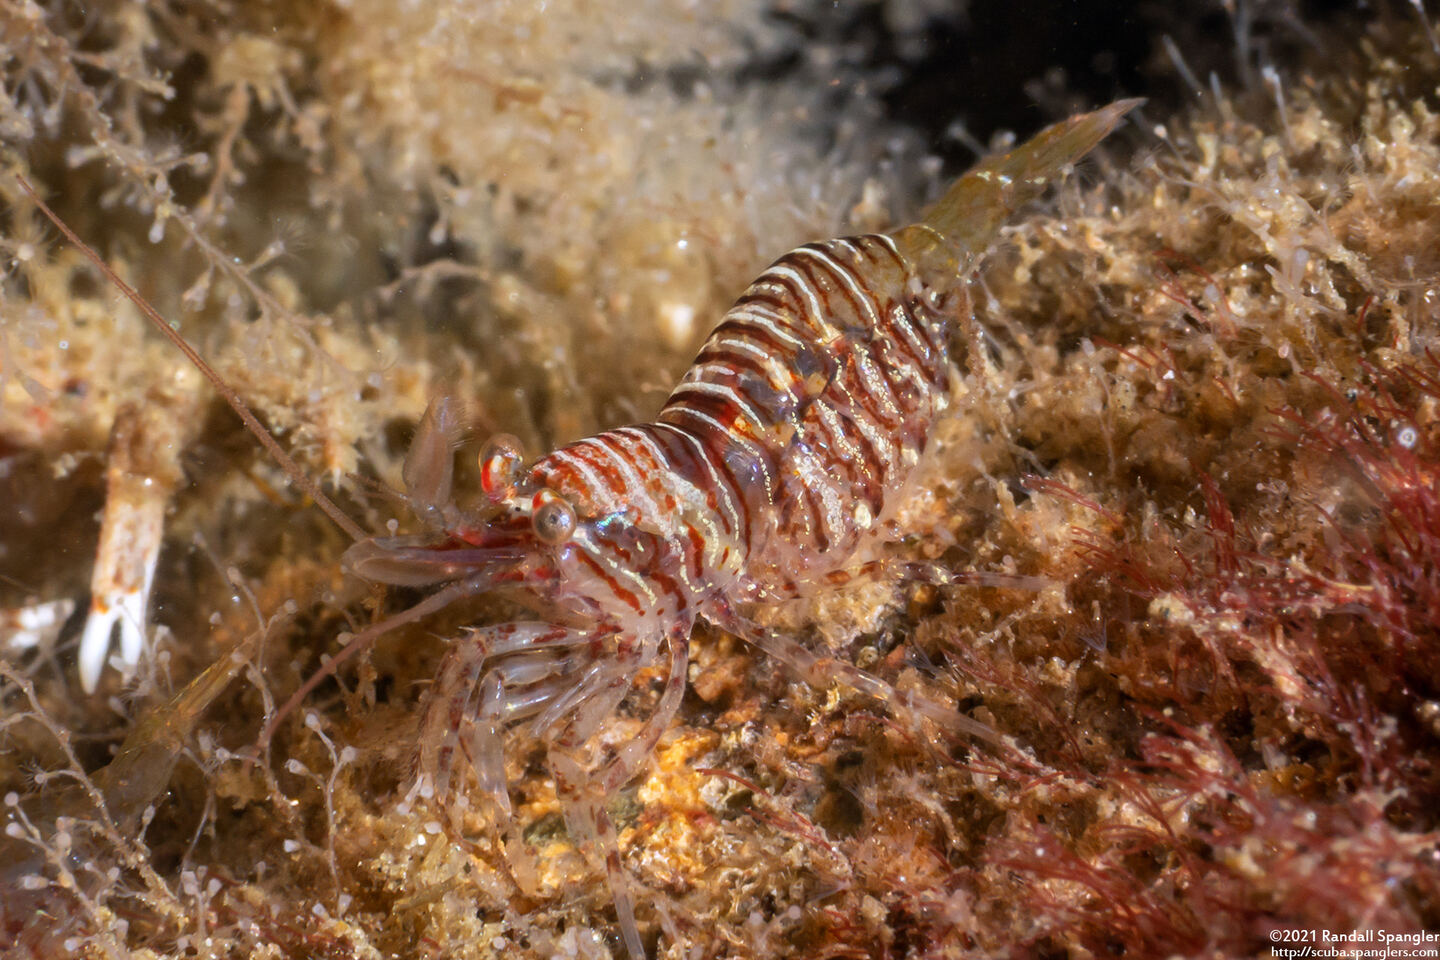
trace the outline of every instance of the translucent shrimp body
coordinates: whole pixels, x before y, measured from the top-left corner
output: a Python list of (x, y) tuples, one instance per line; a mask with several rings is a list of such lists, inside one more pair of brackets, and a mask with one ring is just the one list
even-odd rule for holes
[[(480, 461), (488, 508), (464, 518), (449, 505), (451, 415), (443, 404), (428, 413), (406, 473), (418, 513), (437, 527), (434, 536), (366, 540), (352, 548), (346, 562), (362, 578), (394, 584), (446, 583), (437, 598), (517, 586), (545, 619), (485, 627), (453, 645), (437, 680), (422, 728), (417, 790), (449, 794), (456, 750), (466, 754), (495, 810), (508, 816), (502, 736), (518, 725), (545, 744), (573, 835), (604, 853), (626, 946), (634, 958), (645, 955), (604, 800), (642, 769), (679, 706), (685, 685), (689, 635), (698, 617), (737, 633), (787, 662), (813, 683), (843, 681), (904, 710), (894, 689), (852, 666), (822, 659), (746, 620), (747, 605), (803, 596), (842, 574), (883, 537), (884, 519), (923, 453), (947, 389), (950, 329), (965, 310), (964, 277), (1015, 208), (1039, 195), (1053, 178), (1097, 144), (1135, 103), (1129, 100), (1051, 127), (1017, 150), (984, 163), (960, 179), (920, 223), (893, 232), (807, 244), (778, 259), (751, 285), (722, 320), (653, 423), (625, 427), (577, 441), (523, 466), (513, 443), (495, 442)], [(641, 733), (607, 758), (593, 757), (587, 745), (626, 695), (639, 670), (660, 663), (668, 650), (667, 685)], [(935, 703), (908, 706), (958, 733), (987, 736), (985, 727)]]

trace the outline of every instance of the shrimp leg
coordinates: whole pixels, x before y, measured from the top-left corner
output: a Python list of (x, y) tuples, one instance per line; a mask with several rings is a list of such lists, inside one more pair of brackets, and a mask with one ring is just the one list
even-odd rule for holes
[(670, 661), (664, 690), (659, 703), (639, 735), (622, 745), (616, 755), (597, 773), (596, 779), (602, 792), (608, 795), (617, 791), (636, 775), (642, 767), (648, 763), (661, 737), (670, 725), (678, 711), (687, 685), (687, 675), (690, 627), (687, 623), (684, 629), (671, 631), (668, 638)]
[(621, 862), (617, 834), (604, 804), (605, 793), (599, 789), (598, 783), (575, 758), (558, 749), (553, 749), (547, 757), (564, 808), (567, 827), (583, 850), (600, 853), (623, 939), (631, 960), (641, 960), (647, 956), (641, 940), (634, 910), (634, 898), (628, 877)]
[[(547, 709), (566, 696), (574, 686), (565, 676), (558, 683), (538, 673), (539, 684), (506, 686), (505, 677), (523, 681), (527, 676), (516, 667), (516, 659), (557, 653), (589, 644), (595, 631), (541, 622), (512, 622), (474, 630), (453, 645), (445, 657), (430, 694), (421, 725), (417, 761), (419, 781), (440, 796), (448, 796), (457, 749), (468, 755), (483, 791), (503, 816), (510, 812), (500, 739), (506, 722), (538, 709)], [(480, 680), (489, 659), (508, 654), (500, 666)], [(563, 655), (552, 672), (574, 674), (576, 670)]]

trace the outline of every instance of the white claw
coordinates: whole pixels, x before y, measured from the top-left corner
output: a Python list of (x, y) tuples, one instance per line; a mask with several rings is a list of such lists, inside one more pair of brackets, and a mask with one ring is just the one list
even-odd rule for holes
[(94, 691), (107, 661), (115, 633), (119, 635), (119, 666), (128, 681), (147, 648), (148, 605), (163, 537), (166, 503), (181, 475), (177, 461), (194, 418), (194, 394), (190, 390), (169, 394), (151, 391), (143, 407), (123, 406), (116, 414), (111, 433), (106, 470), (106, 495), (91, 585), (91, 604), (81, 639), (78, 662), (81, 684), (86, 694)]
[(122, 492), (113, 481), (103, 515), (99, 545), (91, 583), (92, 603), (80, 641), (79, 670), (83, 690), (93, 693), (108, 657), (113, 634), (118, 630), (122, 670), (128, 679), (145, 650), (148, 603), (162, 540), (165, 495), (152, 495), (142, 482), (131, 482)]
[(118, 607), (108, 607), (95, 599), (87, 617), (79, 651), (79, 674), (83, 690), (87, 693), (93, 693), (109, 649), (113, 629), (115, 624)]

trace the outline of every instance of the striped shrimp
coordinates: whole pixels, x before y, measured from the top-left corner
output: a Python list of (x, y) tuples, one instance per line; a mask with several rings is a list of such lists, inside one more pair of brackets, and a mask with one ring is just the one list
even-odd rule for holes
[[(1008, 217), (1109, 133), (1136, 101), (1125, 101), (1050, 127), (1016, 150), (983, 163), (959, 179), (920, 222), (892, 232), (805, 244), (770, 265), (726, 314), (653, 422), (616, 429), (572, 443), (527, 464), (513, 437), (493, 438), (480, 454), (482, 505), (463, 511), (452, 500), (452, 463), (459, 418), (452, 402), (437, 399), (426, 412), (404, 468), (406, 495), (425, 533), (360, 539), (344, 556), (346, 568), (371, 583), (434, 589), (425, 600), (358, 633), (274, 714), (260, 735), (262, 750), (279, 724), (328, 674), (380, 635), (467, 596), (510, 587), (539, 618), (473, 628), (446, 652), (423, 712), (411, 795), (465, 805), (454, 771), (462, 757), (501, 826), (512, 824), (503, 760), (506, 734), (520, 728), (543, 744), (572, 835), (604, 862), (625, 947), (634, 959), (646, 956), (606, 799), (643, 770), (679, 708), (686, 684), (690, 633), (700, 619), (750, 641), (819, 687), (839, 681), (954, 734), (993, 738), (987, 727), (941, 704), (902, 696), (884, 681), (758, 626), (750, 617), (756, 606), (812, 595), (870, 558), (929, 439), (947, 391), (950, 329), (968, 311), (965, 278)], [(655, 665), (665, 670), (663, 693), (638, 734), (607, 755), (595, 741), (640, 672)], [(216, 385), (303, 488), (349, 531), (355, 530), (249, 416), (232, 389)], [(145, 304), (140, 306), (213, 381), (206, 363)]]

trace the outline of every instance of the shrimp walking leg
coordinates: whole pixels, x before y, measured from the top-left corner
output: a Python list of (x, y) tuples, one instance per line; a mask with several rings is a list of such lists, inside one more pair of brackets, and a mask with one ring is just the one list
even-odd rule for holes
[(549, 763), (564, 807), (567, 826), (581, 848), (602, 860), (621, 933), (630, 957), (643, 958), (647, 956), (640, 937), (630, 882), (621, 862), (617, 834), (604, 804), (607, 794), (599, 788), (597, 780), (587, 773), (583, 765), (565, 751), (555, 749), (550, 752)]
[(416, 779), (439, 796), (449, 796), (457, 751), (471, 763), (483, 793), (499, 813), (508, 817), (510, 806), (504, 771), (503, 732), (508, 723), (551, 709), (585, 684), (573, 680), (576, 668), (567, 653), (594, 640), (594, 631), (540, 622), (505, 623), (471, 632), (455, 643), (445, 657), (430, 694), (421, 725)]
[(638, 658), (636, 652), (622, 649), (615, 657), (596, 660), (586, 666), (578, 679), (552, 701), (531, 726), (531, 733), (538, 738), (568, 747), (579, 746), (599, 729), (619, 705), (631, 687)]
[(661, 738), (670, 725), (679, 709), (686, 687), (689, 658), (689, 642), (687, 632), (672, 632), (669, 638), (670, 662), (664, 690), (659, 703), (639, 735), (622, 745), (617, 754), (598, 774), (596, 778), (605, 794), (614, 793), (637, 774), (648, 762)]

